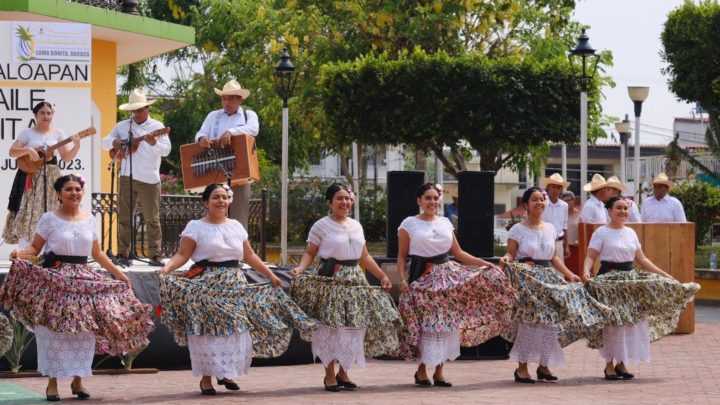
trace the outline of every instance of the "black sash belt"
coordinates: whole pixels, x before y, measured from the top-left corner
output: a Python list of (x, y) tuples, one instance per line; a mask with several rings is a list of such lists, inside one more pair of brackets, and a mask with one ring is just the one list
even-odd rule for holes
[(631, 271), (634, 269), (632, 261), (626, 262), (615, 263), (607, 261), (601, 261), (601, 265), (596, 275), (601, 275), (607, 273), (611, 271)]
[[(19, 209), (25, 189), (25, 185), (27, 180), (27, 174), (21, 170), (17, 168), (14, 179), (9, 196), (8, 211), (17, 213)], [(52, 160), (47, 162), (48, 165), (57, 165), (58, 161), (55, 155)], [(48, 188), (51, 189), (53, 184), (48, 184)]]
[(207, 268), (211, 267), (216, 268), (239, 268), (240, 264), (239, 260), (231, 260), (219, 262), (212, 262), (208, 260), (202, 260), (197, 262), (196, 262), (191, 266), (190, 270), (197, 268)]
[(360, 260), (337, 260), (333, 258), (323, 259), (321, 257), (320, 264), (316, 274), (320, 276), (327, 277), (333, 277), (336, 271), (338, 265), (349, 266), (357, 266)]
[(526, 263), (531, 262), (540, 266), (547, 267), (551, 267), (551, 262), (548, 260), (541, 260), (529, 258), (521, 258), (523, 259), (518, 259), (518, 262), (522, 263)]
[(448, 262), (450, 259), (448, 253), (444, 253), (433, 257), (425, 258), (420, 256), (414, 255), (409, 256), (410, 260), (411, 260), (409, 270), (409, 278), (408, 283), (411, 283), (422, 277), (426, 271), (427, 264), (440, 264)]
[(69, 263), (76, 264), (87, 264), (88, 260), (88, 256), (77, 256), (57, 255), (52, 252), (45, 252), (44, 257), (43, 268), (51, 268), (55, 266), (57, 262)]

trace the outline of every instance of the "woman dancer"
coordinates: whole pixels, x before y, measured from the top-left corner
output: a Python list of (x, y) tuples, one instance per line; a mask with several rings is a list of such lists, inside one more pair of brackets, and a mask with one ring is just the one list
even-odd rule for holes
[[(345, 389), (354, 389), (358, 386), (350, 380), (346, 372), (356, 362), (365, 369), (365, 356), (378, 356), (397, 349), (398, 341), (397, 334), (402, 323), (398, 312), (390, 296), (379, 287), (373, 287), (369, 285), (358, 263), (362, 264), (379, 280), (387, 292), (392, 284), (367, 251), (362, 227), (359, 222), (348, 217), (354, 200), (354, 194), (344, 184), (334, 183), (326, 190), (326, 200), (330, 208), (330, 214), (316, 222), (311, 229), (307, 240), (308, 246), (298, 267), (294, 268), (291, 292), (293, 299), (319, 324), (316, 332), (302, 334), (303, 340), (312, 341), (313, 357), (319, 357), (325, 369), (324, 385), (326, 390), (339, 393), (341, 387)], [(304, 275), (304, 271), (313, 261), (316, 256), (320, 256), (321, 261), (316, 275)], [(340, 364), (339, 371), (335, 374), (335, 360)]]
[[(208, 210), (208, 216), (189, 223), (183, 232), (179, 250), (164, 267), (159, 270), (161, 307), (164, 323), (171, 329), (178, 344), (189, 347), (194, 377), (202, 376), (200, 387), (202, 395), (217, 395), (212, 383), (212, 376), (217, 377), (217, 383), (229, 390), (240, 390), (233, 378), (249, 372), (252, 357), (277, 357), (286, 351), (294, 328), (308, 331), (316, 326), (280, 289), (281, 282), (253, 251), (248, 240), (248, 234), (239, 222), (226, 218), (227, 209), (232, 201), (232, 191), (226, 185), (210, 184), (203, 192), (202, 199)], [(267, 277), (272, 284), (248, 284), (240, 265), (240, 259)], [(188, 272), (179, 277), (167, 276), (170, 272), (184, 265), (191, 258), (195, 262)]]
[[(18, 169), (11, 189), (5, 226), (3, 233), (4, 241), (10, 244), (19, 244), (20, 248), (30, 246), (39, 220), (46, 211), (54, 211), (60, 208), (60, 201), (54, 196), (53, 187), (55, 182), (61, 175), (57, 160), (58, 154), (64, 162), (71, 162), (79, 151), (80, 140), (77, 135), (71, 137), (74, 146), (71, 150), (68, 144), (60, 147), (51, 161), (47, 162), (46, 168), (40, 167), (35, 173), (28, 175)], [(40, 102), (32, 110), (35, 117), (36, 127), (23, 129), (9, 150), (9, 156), (19, 158), (28, 155), (33, 162), (41, 161), (40, 157), (34, 148), (45, 146), (52, 146), (68, 138), (62, 130), (51, 127), (54, 114), (54, 107), (49, 102)], [(47, 208), (46, 210), (44, 192), (46, 186)], [(43, 175), (47, 172), (47, 178)]]
[[(631, 358), (637, 365), (642, 361), (650, 362), (650, 344), (676, 329), (679, 317), (686, 305), (700, 288), (696, 283), (681, 284), (656, 266), (644, 255), (638, 238), (634, 230), (625, 226), (630, 213), (629, 203), (621, 196), (613, 196), (605, 203), (611, 219), (610, 223), (598, 228), (592, 235), (584, 265), (583, 280), (588, 281), (587, 288), (592, 296), (613, 309), (613, 314), (604, 328), (589, 337), (587, 346), (600, 349), (600, 353), (607, 363), (603, 373), (608, 380), (631, 379), (635, 376), (628, 372), (626, 365)], [(595, 278), (589, 278), (596, 260), (600, 260), (601, 266)], [(646, 270), (633, 269), (633, 259)]]
[[(102, 250), (98, 241), (97, 226), (94, 216), (79, 209), (84, 191), (83, 177), (70, 174), (58, 178), (53, 187), (62, 203), (60, 209), (45, 214), (41, 217), (31, 246), (13, 251), (10, 256), (14, 261), (0, 291), (0, 301), (6, 308), (13, 307), (12, 315), (36, 333), (38, 356), (38, 370), (50, 378), (46, 392), (48, 401), (60, 401), (56, 379), (74, 377), (70, 385), (72, 393), (82, 399), (89, 398), (90, 394), (83, 385), (82, 377), (92, 376), (91, 366), (94, 354), (108, 353), (113, 356), (136, 352), (149, 343), (147, 336), (155, 327), (149, 318), (152, 308), (136, 299), (130, 287), (130, 281), (110, 260)], [(89, 254), (119, 281), (109, 279), (96, 272), (86, 261)], [(36, 255), (46, 247), (43, 267), (34, 265), (20, 258), (26, 255)]]
[[(555, 381), (559, 379), (549, 369), (565, 363), (562, 347), (586, 336), (590, 331), (602, 329), (610, 309), (597, 302), (587, 294), (578, 276), (571, 273), (557, 255), (554, 241), (556, 233), (552, 225), (541, 220), (546, 200), (545, 191), (533, 186), (524, 193), (522, 202), (528, 214), (528, 218), (512, 227), (508, 235), (507, 253), (500, 260), (513, 286), (518, 290), (520, 297), (515, 308), (513, 328), (503, 337), (514, 344), (509, 356), (518, 361), (519, 365), (514, 374), (515, 382), (535, 384), (528, 371), (527, 362), (539, 362), (536, 372), (538, 380)], [(554, 269), (570, 280), (570, 285)], [(517, 258), (520, 263), (511, 263)]]
[[(406, 218), (399, 227), (399, 238), (398, 271), (402, 281), (401, 286), (400, 310), (408, 330), (402, 334), (399, 356), (420, 361), (414, 380), (416, 385), (449, 387), (453, 384), (444, 377), (443, 368), (445, 361), (456, 359), (460, 354), (460, 346), (474, 346), (507, 331), (510, 325), (512, 309), (517, 297), (516, 293), (500, 270), (490, 263), (472, 256), (461, 249), (455, 237), (452, 224), (445, 218), (436, 216), (442, 191), (438, 186), (428, 183), (420, 186), (416, 193), (421, 214)], [(471, 269), (449, 259), (451, 253), (457, 261), (481, 268)], [(433, 382), (428, 378), (427, 366), (434, 367)]]

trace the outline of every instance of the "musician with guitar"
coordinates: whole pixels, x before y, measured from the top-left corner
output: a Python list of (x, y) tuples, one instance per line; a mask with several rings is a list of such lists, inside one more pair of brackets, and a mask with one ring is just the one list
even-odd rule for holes
[[(39, 102), (32, 110), (35, 116), (36, 126), (22, 131), (10, 148), (9, 155), (18, 159), (18, 168), (11, 190), (5, 227), (2, 235), (6, 243), (19, 245), (20, 249), (31, 245), (39, 220), (45, 212), (60, 209), (60, 203), (55, 194), (53, 184), (62, 175), (58, 166), (58, 155), (64, 162), (72, 162), (79, 150), (81, 137), (89, 135), (90, 129), (69, 137), (60, 129), (51, 127), (55, 111), (53, 105), (47, 102)], [(73, 149), (67, 144), (73, 142)], [(48, 162), (43, 168), (43, 160)], [(47, 151), (47, 157), (42, 151)]]
[[(224, 148), (230, 146), (232, 136), (244, 134), (256, 137), (259, 131), (259, 122), (257, 114), (253, 111), (241, 108), (242, 102), (250, 95), (250, 91), (244, 88), (235, 80), (231, 80), (224, 85), (222, 90), (215, 88), (215, 93), (221, 96), (222, 109), (211, 112), (206, 118), (200, 130), (196, 135), (195, 140), (202, 146), (209, 149), (211, 146), (210, 142), (219, 139)], [(232, 187), (235, 197), (230, 206), (229, 216), (242, 224), (244, 228), (248, 229), (250, 189), (250, 183)], [(213, 181), (221, 183), (227, 180), (219, 178)]]
[(139, 200), (143, 213), (148, 237), (150, 265), (164, 266), (160, 253), (160, 248), (162, 241), (162, 233), (160, 225), (159, 210), (161, 194), (160, 167), (162, 157), (168, 156), (171, 150), (171, 144), (168, 136), (169, 128), (165, 128), (163, 124), (149, 116), (149, 107), (156, 100), (148, 100), (142, 90), (136, 89), (131, 92), (128, 103), (120, 106), (120, 110), (133, 111), (131, 119), (119, 122), (110, 134), (102, 140), (102, 149), (110, 151), (112, 158), (119, 152), (123, 158), (126, 151), (122, 148), (128, 140), (130, 130), (133, 134), (133, 145), (128, 148), (132, 154), (133, 196), (130, 195), (130, 159), (125, 158), (121, 160), (121, 167), (119, 175), (119, 209), (118, 224), (119, 230), (117, 259), (122, 264), (126, 264), (129, 256), (132, 220), (136, 203)]

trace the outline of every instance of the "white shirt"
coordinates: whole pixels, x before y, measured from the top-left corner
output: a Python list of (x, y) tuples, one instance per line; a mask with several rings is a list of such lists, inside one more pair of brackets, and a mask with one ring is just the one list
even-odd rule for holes
[(218, 139), (225, 131), (229, 131), (233, 135), (245, 134), (257, 136), (259, 132), (259, 122), (257, 114), (251, 110), (247, 110), (247, 121), (246, 123), (244, 111), (242, 107), (234, 114), (229, 116), (223, 109), (211, 112), (206, 118), (200, 130), (195, 137), (196, 142), (204, 136), (211, 140)]
[(452, 246), (454, 230), (451, 222), (446, 217), (438, 217), (433, 221), (426, 221), (413, 217), (408, 217), (403, 221), (398, 229), (398, 232), (402, 229), (406, 230), (410, 236), (409, 255), (414, 255), (427, 258), (437, 256), (441, 254), (448, 253)]
[(588, 247), (599, 252), (598, 260), (616, 263), (630, 262), (634, 261), (636, 251), (641, 250), (641, 245), (634, 230), (628, 227), (621, 229), (613, 229), (606, 225), (598, 228), (593, 234)]
[[(61, 129), (54, 129), (53, 132), (46, 134), (41, 134), (30, 128), (25, 128), (20, 133), (16, 139), (22, 142), (23, 146), (33, 148), (43, 147), (45, 145), (49, 147), (57, 144), (67, 138), (66, 134)], [(59, 152), (57, 149), (54, 153), (59, 159), (60, 157)]]
[(191, 258), (195, 262), (206, 260), (213, 262), (220, 262), (232, 260), (243, 260), (244, 254), (243, 247), (244, 241), (248, 239), (248, 234), (240, 223), (234, 219), (231, 223), (219, 224), (213, 224), (198, 220), (191, 220), (185, 228), (180, 237), (188, 237), (196, 242), (196, 246)]
[(604, 224), (609, 222), (610, 218), (606, 208), (605, 208), (603, 203), (594, 196), (591, 196), (583, 207), (582, 212), (582, 219), (583, 223), (600, 223)]
[(684, 210), (681, 202), (668, 194), (659, 201), (653, 196), (645, 201), (642, 207), (642, 222), (647, 223), (670, 222), (687, 222)]
[(319, 246), (317, 255), (321, 258), (326, 259), (333, 258), (340, 261), (349, 260), (356, 260), (360, 259), (365, 241), (363, 230), (359, 222), (350, 218), (348, 225), (342, 225), (337, 223), (328, 217), (324, 217), (316, 222), (310, 230), (307, 241)]
[[(160, 178), (159, 169), (162, 158), (168, 156), (171, 150), (171, 144), (169, 136), (161, 136), (154, 139), (158, 142), (153, 146), (144, 141), (140, 142), (137, 152), (132, 155), (133, 175), (133, 179), (149, 184), (155, 184), (160, 183)], [(113, 142), (117, 139), (123, 142), (128, 141), (128, 132), (132, 127), (133, 137), (135, 138), (165, 127), (163, 123), (149, 117), (144, 123), (140, 124), (126, 120), (119, 122), (108, 136), (102, 139), (102, 149), (110, 151), (113, 147)], [(129, 176), (130, 159), (127, 153), (121, 164), (120, 176)]]
[(53, 212), (51, 211), (44, 214), (38, 222), (36, 233), (46, 241), (44, 252), (52, 252), (57, 255), (78, 256), (91, 256), (92, 252), (93, 242), (98, 240), (97, 224), (94, 216), (89, 214), (85, 220), (72, 222), (61, 219)]
[(515, 255), (515, 259), (531, 258), (537, 260), (550, 260), (554, 257), (556, 248), (555, 239), (556, 232), (552, 224), (545, 222), (545, 229), (538, 231), (531, 229), (521, 223), (517, 223), (511, 228), (508, 234), (508, 239), (514, 240), (519, 244)]
[(633, 201), (629, 200), (626, 200), (628, 203), (630, 207), (629, 212), (627, 223), (640, 223), (642, 222), (640, 212), (639, 212), (637, 204)]
[(542, 221), (552, 224), (555, 229), (558, 238), (565, 236), (563, 231), (568, 229), (568, 207), (567, 203), (558, 198), (556, 203), (553, 203), (549, 198), (542, 216)]

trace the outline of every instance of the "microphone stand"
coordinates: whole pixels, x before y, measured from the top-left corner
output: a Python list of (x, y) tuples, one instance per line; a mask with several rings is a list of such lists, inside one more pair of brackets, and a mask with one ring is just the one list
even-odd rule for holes
[(121, 144), (120, 148), (111, 162), (108, 167), (108, 170), (111, 171), (111, 179), (110, 202), (109, 227), (110, 228), (109, 237), (109, 244), (106, 253), (113, 263), (118, 266), (125, 267), (117, 261), (114, 254), (112, 250), (112, 236), (113, 216), (115, 209), (115, 184), (116, 176), (115, 167), (116, 163), (121, 153), (121, 151), (126, 147)]
[(47, 213), (47, 146), (43, 141), (43, 176), (44, 206), (44, 213)]
[[(232, 180), (232, 173), (228, 172), (223, 164), (221, 164), (214, 149), (211, 147), (208, 152), (208, 155), (214, 159), (216, 165), (223, 171), (223, 175), (227, 178), (227, 184), (230, 189), (232, 189), (231, 178)], [(230, 217), (230, 204), (228, 204), (227, 216)]]
[(128, 140), (126, 146), (126, 158), (128, 159), (129, 171), (130, 193), (131, 205), (130, 209), (131, 213), (130, 250), (128, 257), (128, 265), (133, 266), (133, 260), (137, 260), (149, 264), (149, 261), (143, 260), (138, 257), (136, 253), (136, 219), (135, 210), (137, 203), (134, 197), (133, 190), (133, 153), (132, 155), (133, 139), (132, 124), (134, 117), (134, 113), (132, 113), (129, 121)]

